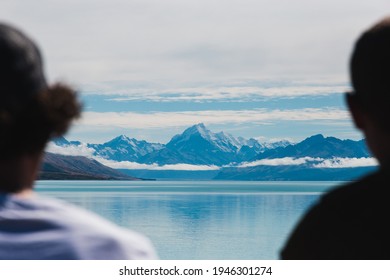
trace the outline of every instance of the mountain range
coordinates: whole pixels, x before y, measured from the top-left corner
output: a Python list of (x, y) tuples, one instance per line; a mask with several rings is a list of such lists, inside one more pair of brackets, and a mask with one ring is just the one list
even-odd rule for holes
[[(139, 140), (122, 135), (102, 144), (94, 144), (88, 143), (84, 144), (90, 149), (94, 158), (108, 160), (112, 162), (130, 162), (144, 165), (145, 170), (126, 168), (119, 170), (122, 174), (133, 177), (153, 178), (208, 179), (251, 180), (317, 180), (344, 180), (353, 178), (372, 170), (376, 166), (360, 166), (348, 168), (339, 167), (335, 168), (318, 168), (318, 161), (338, 159), (360, 159), (369, 158), (370, 154), (363, 140), (356, 141), (347, 139), (343, 140), (333, 137), (325, 137), (321, 134), (313, 135), (298, 143), (292, 143), (286, 140), (272, 143), (261, 143), (257, 140), (252, 138), (248, 139), (241, 137), (236, 137), (224, 132), (215, 133), (206, 128), (204, 124), (200, 123), (187, 128), (180, 134), (174, 135), (167, 144), (151, 143), (143, 140)], [(202, 171), (180, 170), (156, 170), (148, 169), (147, 166), (154, 166), (179, 165), (184, 164), (195, 166), (209, 166), (214, 168)], [(302, 164), (250, 164), (266, 160), (281, 159), (305, 159)], [(53, 140), (54, 144), (64, 148), (81, 146), (79, 141), (69, 141), (62, 137)]]
[(353, 158), (369, 157), (370, 155), (364, 140), (355, 141), (351, 140), (343, 140), (333, 137), (325, 137), (319, 134), (307, 138), (301, 142), (293, 145), (288, 145), (284, 147), (276, 147), (260, 153), (254, 159), (276, 158), (291, 157), (297, 158), (302, 157), (309, 157), (330, 158), (334, 157)]
[[(261, 143), (254, 138), (247, 139), (240, 137), (235, 137), (230, 134), (224, 132), (214, 133), (207, 129), (203, 123), (188, 127), (183, 133), (174, 136), (167, 144), (153, 143), (142, 141), (122, 135), (102, 144), (94, 144), (86, 143), (87, 147), (93, 149), (93, 155), (106, 159), (116, 161), (126, 161), (135, 162), (143, 164), (156, 164), (161, 165), (183, 163), (197, 165), (213, 165), (220, 166), (234, 162), (240, 162), (252, 160), (257, 155), (262, 152), (279, 147), (285, 147), (291, 144), (289, 141), (282, 141), (271, 143)], [(80, 145), (81, 143), (77, 141), (69, 141), (62, 137), (52, 140), (57, 145), (63, 147)]]

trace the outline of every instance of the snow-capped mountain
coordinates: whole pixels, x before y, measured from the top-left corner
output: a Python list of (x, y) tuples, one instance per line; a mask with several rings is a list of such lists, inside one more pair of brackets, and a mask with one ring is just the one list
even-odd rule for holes
[(262, 143), (263, 148), (264, 147), (263, 151), (277, 148), (282, 147), (286, 147), (293, 144), (293, 143), (287, 140), (280, 140), (278, 141), (270, 142), (266, 142)]
[[(318, 134), (307, 138), (300, 142), (295, 144), (282, 145), (275, 148), (266, 150), (258, 154), (245, 166), (241, 168), (234, 167), (224, 168), (221, 171), (214, 179), (227, 180), (294, 180), (298, 181), (311, 180), (333, 181), (344, 180), (353, 180), (375, 170), (377, 167), (373, 162), (369, 163), (371, 155), (366, 145), (364, 140), (352, 141), (354, 140), (343, 140), (333, 137), (328, 137)], [(277, 164), (259, 164), (262, 161), (270, 163), (273, 159), (280, 162)], [(365, 164), (353, 164), (353, 162), (358, 160), (366, 161)], [(293, 163), (294, 159), (299, 159), (303, 160), (300, 162)], [(317, 160), (317, 165), (311, 162)], [(288, 159), (293, 159), (287, 163)], [(251, 164), (257, 162), (258, 164)]]
[(237, 138), (225, 132), (214, 133), (207, 129), (203, 123), (201, 123), (186, 129), (183, 133), (175, 136), (166, 144), (165, 148), (147, 155), (139, 160), (143, 163), (149, 163), (167, 164), (180, 163), (197, 164), (216, 165), (220, 166), (226, 164), (239, 161), (247, 160), (262, 151), (263, 146), (254, 139), (247, 140), (241, 137)]
[[(186, 146), (188, 146), (188, 142), (193, 141), (197, 137), (210, 144), (210, 146), (219, 151), (230, 153), (236, 152), (242, 145), (238, 139), (229, 134), (222, 132), (214, 133), (207, 129), (203, 123), (201, 123), (191, 127), (187, 129), (181, 134), (174, 136), (171, 140), (167, 145), (167, 147), (174, 147), (179, 150)], [(195, 142), (191, 144), (196, 144)]]
[(156, 143), (151, 143), (144, 141), (139, 141), (133, 138), (130, 138), (124, 135), (121, 135), (105, 143), (101, 144), (88, 144), (87, 146), (95, 150), (94, 154), (103, 158), (112, 160), (117, 161), (137, 161), (141, 157), (145, 156), (145, 155), (161, 149), (164, 147), (162, 144)]

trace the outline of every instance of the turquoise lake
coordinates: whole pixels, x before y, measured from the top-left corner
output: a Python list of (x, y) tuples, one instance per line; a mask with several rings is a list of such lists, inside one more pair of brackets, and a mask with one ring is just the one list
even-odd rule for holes
[(40, 194), (59, 198), (93, 211), (118, 224), (145, 234), (152, 240), (161, 259), (176, 260), (183, 259), (218, 260), (231, 259), (243, 260), (248, 259), (260, 259), (269, 260), (278, 259), (280, 250), (293, 227), (309, 207), (318, 200), (323, 193), (340, 184), (342, 182), (274, 182), (210, 181), (38, 181), (35, 188)]

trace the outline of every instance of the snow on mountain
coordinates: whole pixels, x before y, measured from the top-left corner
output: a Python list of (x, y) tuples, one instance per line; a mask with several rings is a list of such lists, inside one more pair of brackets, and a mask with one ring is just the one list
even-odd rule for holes
[(89, 144), (87, 145), (95, 150), (95, 155), (99, 156), (103, 158), (118, 161), (137, 161), (141, 157), (147, 154), (158, 150), (163, 148), (163, 145), (158, 143), (150, 143), (143, 140), (141, 141), (128, 137), (124, 135), (121, 135), (105, 143), (101, 144)]
[(281, 141), (267, 142), (262, 143), (264, 150), (267, 149), (274, 149), (280, 147), (286, 147), (293, 144), (293, 143), (287, 140), (279, 140)]
[(175, 136), (166, 144), (165, 148), (147, 155), (139, 160), (143, 163), (156, 163), (160, 164), (173, 163), (203, 164), (222, 165), (234, 162), (240, 162), (244, 160), (248, 160), (252, 158), (262, 150), (263, 146), (254, 139), (247, 140), (241, 137), (237, 138), (225, 132), (221, 132), (215, 133), (207, 129), (203, 122), (185, 129), (184, 132)]
[(195, 135), (199, 136), (208, 142), (212, 145), (217, 149), (224, 152), (232, 153), (236, 152), (243, 146), (255, 147), (253, 146), (261, 147), (261, 144), (256, 140), (252, 138), (248, 140), (242, 137), (235, 137), (228, 133), (224, 132), (214, 133), (207, 129), (203, 123), (198, 124), (186, 129), (183, 133), (175, 136), (172, 139), (166, 146), (177, 146), (184, 142), (189, 141), (191, 137)]

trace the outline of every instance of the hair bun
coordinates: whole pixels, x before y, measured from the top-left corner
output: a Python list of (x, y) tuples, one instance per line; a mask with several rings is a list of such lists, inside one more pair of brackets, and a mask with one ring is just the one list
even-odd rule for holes
[(73, 119), (76, 119), (80, 117), (81, 109), (82, 107), (77, 98), (77, 94), (75, 90), (68, 86), (61, 83), (57, 83), (49, 87), (44, 93), (40, 94), (40, 101), (46, 116), (47, 125), (51, 126), (51, 136), (55, 137), (63, 135), (68, 129)]

